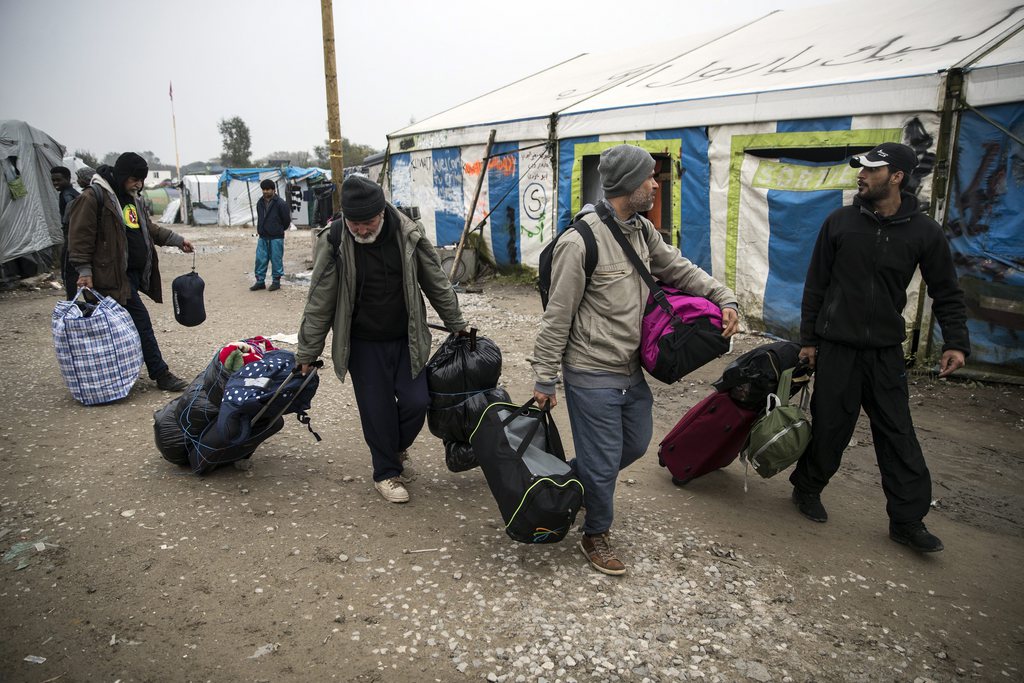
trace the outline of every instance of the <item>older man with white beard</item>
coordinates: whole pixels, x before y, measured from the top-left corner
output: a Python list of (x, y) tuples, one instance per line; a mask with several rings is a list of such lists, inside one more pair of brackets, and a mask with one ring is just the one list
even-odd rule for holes
[(454, 291), (422, 226), (387, 204), (381, 187), (364, 176), (349, 176), (341, 187), (342, 216), (318, 234), (311, 285), (299, 329), (296, 360), (305, 374), (323, 350), (328, 331), (333, 330), (332, 355), (335, 372), (341, 381), (351, 375), (364, 437), (372, 456), (374, 487), (387, 502), (404, 503), (410, 499), (405, 485), (414, 478), (406, 453), (423, 426), (430, 399), (424, 369), (430, 353), (431, 337), (427, 324), (423, 293), (449, 330), (462, 334), (468, 331)]
[[(654, 177), (655, 159), (643, 149), (630, 145), (619, 145), (602, 152), (599, 167), (605, 199), (582, 218), (590, 225), (598, 248), (597, 263), (589, 282), (584, 271), (585, 249), (583, 238), (574, 230), (561, 235), (554, 249), (548, 302), (530, 361), (535, 377), (534, 396), (540, 406), (556, 405), (556, 378), (561, 370), (576, 453), (573, 465), (584, 486), (586, 514), (580, 548), (595, 570), (611, 575), (625, 574), (626, 567), (609, 545), (608, 533), (613, 521), (613, 499), (618, 473), (645, 453), (652, 437), (652, 395), (640, 367), (640, 327), (648, 289), (610, 230), (619, 229), (657, 279), (685, 291), (708, 298), (723, 309), (723, 336), (731, 336), (738, 329), (738, 309), (733, 292), (683, 257), (679, 250), (665, 243), (655, 226), (641, 214), (652, 209), (659, 185)], [(608, 215), (607, 223), (598, 214)]]

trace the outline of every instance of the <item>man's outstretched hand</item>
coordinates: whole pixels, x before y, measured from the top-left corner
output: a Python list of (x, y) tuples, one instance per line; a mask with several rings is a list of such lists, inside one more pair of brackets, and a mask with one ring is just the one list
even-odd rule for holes
[(943, 352), (939, 365), (940, 369), (938, 377), (941, 378), (948, 376), (957, 370), (965, 366), (965, 355), (961, 350), (950, 349)]

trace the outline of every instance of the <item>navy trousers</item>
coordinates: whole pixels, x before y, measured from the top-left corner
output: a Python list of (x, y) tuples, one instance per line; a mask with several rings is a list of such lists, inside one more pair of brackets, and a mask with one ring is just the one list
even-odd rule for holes
[(150, 378), (156, 379), (168, 371), (168, 367), (162, 356), (148, 311), (142, 301), (138, 292), (141, 274), (136, 271), (128, 271), (131, 294), (124, 306), (130, 315), (139, 334), (144, 361)]
[(364, 438), (370, 450), (373, 464), (373, 479), (378, 482), (400, 475), (402, 470), (399, 454), (411, 446), (423, 426), (430, 401), (425, 371), (421, 371), (416, 377), (412, 377), (408, 338), (388, 341), (371, 341), (351, 338), (348, 369), (356, 399)]
[(564, 389), (575, 449), (574, 468), (583, 484), (586, 513), (583, 530), (587, 534), (600, 534), (609, 530), (613, 522), (614, 510), (613, 500), (619, 472), (644, 455), (651, 441), (653, 430), (652, 406), (654, 398), (645, 380), (625, 391), (611, 388), (584, 388), (565, 383)]

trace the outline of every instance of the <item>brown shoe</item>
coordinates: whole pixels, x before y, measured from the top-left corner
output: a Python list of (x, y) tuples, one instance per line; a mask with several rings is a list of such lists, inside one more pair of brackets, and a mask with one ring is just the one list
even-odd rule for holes
[(603, 573), (616, 576), (625, 574), (626, 566), (617, 557), (608, 543), (608, 532), (596, 535), (583, 535), (579, 543), (579, 547), (595, 569)]

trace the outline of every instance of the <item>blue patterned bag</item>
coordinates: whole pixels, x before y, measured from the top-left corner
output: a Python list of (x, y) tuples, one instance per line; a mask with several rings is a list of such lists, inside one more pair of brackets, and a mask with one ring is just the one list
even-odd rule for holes
[(143, 359), (139, 335), (128, 312), (112, 298), (104, 296), (91, 289), (87, 290), (99, 303), (78, 302), (85, 290), (79, 289), (73, 300), (59, 302), (53, 311), (51, 324), (55, 350), (61, 374), (74, 399), (86, 405), (96, 405), (118, 400), (127, 396), (139, 375)]

